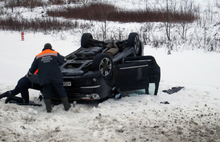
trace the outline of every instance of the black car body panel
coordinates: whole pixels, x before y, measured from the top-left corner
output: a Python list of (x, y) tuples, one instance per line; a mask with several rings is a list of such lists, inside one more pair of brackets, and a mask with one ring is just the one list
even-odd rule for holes
[[(152, 83), (154, 84), (154, 95), (157, 95), (160, 79), (160, 68), (157, 64), (155, 59), (151, 56), (143, 56), (143, 45), (139, 38), (138, 33), (131, 33), (127, 40), (112, 40), (102, 41), (94, 40), (89, 32), (82, 35), (81, 43), (81, 47), (75, 51), (71, 53), (65, 57), (66, 61), (60, 68), (63, 75), (63, 81), (66, 92), (67, 92), (69, 101), (80, 100), (102, 100), (110, 97), (114, 97), (118, 93), (125, 91), (128, 91), (140, 89), (145, 89), (145, 93), (148, 94), (149, 92), (149, 84)], [(33, 83), (33, 89), (41, 90), (41, 89), (37, 81), (37, 75), (33, 75), (31, 79)], [(51, 96), (52, 100), (56, 101), (60, 100), (59, 96), (54, 89), (53, 95)], [(117, 51), (117, 53), (107, 54), (110, 48), (113, 48), (113, 51)]]

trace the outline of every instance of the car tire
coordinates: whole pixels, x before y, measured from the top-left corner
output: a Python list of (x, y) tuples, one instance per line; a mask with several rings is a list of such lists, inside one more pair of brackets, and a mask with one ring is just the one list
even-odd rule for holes
[(113, 63), (112, 58), (108, 55), (104, 53), (99, 53), (101, 54), (96, 55), (93, 60), (92, 64), (91, 69), (95, 71), (95, 70), (99, 70), (100, 71), (102, 76), (106, 79), (110, 79), (111, 75), (112, 77)]
[(81, 38), (81, 47), (86, 48), (90, 47), (90, 43), (93, 38), (92, 34), (90, 33), (84, 33)]
[(139, 37), (138, 33), (130, 33), (128, 37), (128, 46), (134, 47), (135, 51), (135, 53), (137, 56), (141, 56), (142, 54), (142, 44), (140, 40), (139, 41)]

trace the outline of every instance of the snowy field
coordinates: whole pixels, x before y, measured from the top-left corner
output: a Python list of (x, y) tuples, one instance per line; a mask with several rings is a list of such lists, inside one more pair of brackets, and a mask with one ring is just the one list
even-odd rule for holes
[[(186, 50), (172, 53), (168, 56), (165, 48), (154, 49), (145, 45), (145, 55), (153, 55), (156, 59), (161, 68), (161, 81), (159, 91), (157, 96), (153, 96), (144, 94), (133, 94), (132, 97), (124, 97), (119, 100), (110, 99), (98, 105), (98, 107), (90, 105), (77, 104), (67, 112), (63, 111), (63, 105), (55, 106), (51, 114), (46, 113), (44, 103), (37, 100), (39, 92), (34, 90), (30, 90), (30, 99), (43, 105), (42, 107), (26, 106), (20, 106), (13, 104), (4, 104), (4, 99), (0, 100), (0, 141), (71, 141), (88, 142), (107, 141), (128, 142), (135, 141), (139, 142), (152, 141), (163, 141), (167, 142), (172, 141), (220, 141), (220, 59), (219, 53), (215, 53), (211, 52), (207, 53), (199, 50)], [(21, 41), (20, 33), (16, 32), (0, 32), (0, 36), (5, 40), (0, 43), (0, 73), (0, 92), (4, 92), (13, 88), (19, 78), (25, 75), (31, 64), (35, 55), (42, 50), (44, 43), (50, 42), (54, 49), (65, 55), (80, 46), (67, 40), (57, 40), (56, 35), (30, 34), (25, 34), (25, 41)], [(175, 86), (184, 86), (184, 89), (171, 95), (161, 92)], [(170, 104), (161, 104), (166, 100)]]
[[(13, 142), (11, 141), (34, 142), (39, 142), (43, 141), (50, 142), (129, 142), (145, 142), (149, 141), (156, 142), (218, 142), (220, 141), (220, 60), (220, 54), (215, 52), (207, 52), (199, 49), (189, 50), (183, 44), (181, 50), (175, 50), (171, 52), (171, 55), (167, 55), (167, 48), (153, 48), (146, 45), (144, 49), (144, 54), (154, 56), (158, 64), (161, 68), (161, 80), (157, 96), (142, 94), (130, 94), (131, 97), (123, 97), (119, 100), (109, 99), (97, 105), (76, 104), (70, 108), (69, 112), (65, 112), (62, 105), (55, 106), (50, 114), (46, 112), (44, 103), (37, 100), (40, 92), (35, 90), (30, 90), (30, 100), (43, 105), (42, 107), (26, 106), (20, 106), (13, 104), (4, 104), (5, 98), (0, 101), (0, 141)], [(40, 53), (45, 43), (51, 43), (54, 49), (63, 55), (67, 55), (79, 47), (82, 30), (76, 29), (77, 34), (71, 34), (71, 32), (65, 32), (52, 34), (34, 33), (25, 33), (24, 37), (24, 41), (21, 41), (21, 32), (0, 31), (0, 93), (10, 90), (14, 88), (18, 80), (26, 74), (36, 54)], [(130, 9), (144, 9), (148, 1), (148, 7), (160, 6), (164, 4), (166, 0), (137, 0), (139, 4), (133, 3), (133, 0), (126, 0), (126, 2), (118, 0), (103, 0), (101, 1), (115, 4), (119, 7)], [(127, 23), (122, 25), (119, 23), (111, 23), (110, 28), (123, 27), (127, 33), (132, 32), (139, 28), (139, 23)], [(194, 0), (195, 4), (199, 4), (203, 11), (208, 8), (215, 9), (214, 5), (217, 0)], [(177, 86), (184, 86), (184, 88), (178, 92), (171, 95), (161, 92)], [(210, 24), (206, 35), (212, 35), (220, 29)], [(36, 16), (40, 13), (37, 7), (33, 13), (27, 12), (20, 12), (26, 17)], [(189, 34), (195, 32), (195, 22), (190, 27)], [(157, 29), (159, 36), (164, 34), (164, 31)], [(198, 34), (203, 38), (203, 31), (198, 30)], [(193, 37), (192, 42), (196, 44), (199, 43)], [(216, 23), (219, 23), (218, 19), (214, 19)], [(168, 101), (169, 104), (160, 103)], [(99, 26), (94, 28), (100, 28)]]

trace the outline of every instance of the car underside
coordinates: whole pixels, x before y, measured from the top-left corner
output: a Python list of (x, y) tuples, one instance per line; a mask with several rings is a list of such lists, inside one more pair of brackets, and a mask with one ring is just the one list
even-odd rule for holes
[[(69, 101), (90, 100), (101, 100), (106, 99), (120, 93), (124, 91), (129, 91), (141, 89), (144, 89), (146, 94), (149, 94), (149, 86), (154, 87), (153, 95), (157, 95), (160, 79), (160, 68), (157, 64), (155, 59), (151, 56), (143, 56), (143, 44), (139, 39), (139, 35), (136, 33), (129, 33), (128, 39), (122, 40), (109, 40), (101, 41), (93, 39), (92, 34), (88, 33), (84, 33), (81, 38), (81, 47), (75, 51), (69, 54), (65, 58), (66, 62), (60, 66), (61, 71), (63, 75), (63, 84), (68, 96)], [(33, 80), (34, 84), (33, 89), (37, 89), (40, 90), (40, 86), (37, 82), (37, 76), (36, 74)], [(60, 101), (59, 95), (58, 95), (54, 89), (53, 95), (51, 97), (53, 101)]]

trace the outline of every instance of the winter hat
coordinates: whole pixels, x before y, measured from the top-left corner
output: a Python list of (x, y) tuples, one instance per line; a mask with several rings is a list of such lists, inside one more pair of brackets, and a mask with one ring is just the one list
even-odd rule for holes
[(46, 50), (47, 49), (51, 49), (52, 51), (52, 47), (50, 43), (46, 43), (44, 46), (43, 50), (42, 51)]

